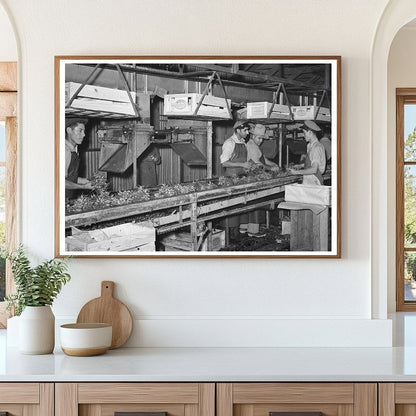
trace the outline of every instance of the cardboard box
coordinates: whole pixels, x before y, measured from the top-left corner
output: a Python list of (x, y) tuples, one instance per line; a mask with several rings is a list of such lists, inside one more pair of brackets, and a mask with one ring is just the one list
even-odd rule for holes
[[(273, 104), (269, 102), (247, 102), (247, 119), (260, 119), (267, 118), (270, 110)], [(289, 107), (286, 105), (275, 104), (271, 113), (270, 118), (275, 118), (279, 119), (290, 120), (290, 114)]]
[[(193, 116), (198, 104), (202, 97), (202, 94), (194, 93), (190, 93), (186, 94), (167, 94), (164, 98), (164, 116)], [(228, 112), (225, 98), (206, 95), (198, 111), (197, 116), (202, 116), (229, 119), (230, 117)], [(228, 105), (231, 110), (231, 100), (228, 99)]]
[[(331, 117), (330, 110), (325, 107), (319, 107), (319, 112), (318, 110), (318, 106), (311, 105), (309, 106), (292, 106), (291, 108), (293, 115), (294, 120), (310, 120), (327, 121), (331, 121)], [(317, 115), (315, 113), (318, 111)]]
[(331, 186), (318, 186), (298, 184), (285, 185), (285, 201), (319, 205), (324, 205), (331, 206)]
[(95, 230), (87, 231), (80, 230), (74, 227), (72, 229), (73, 235), (65, 238), (67, 251), (155, 251), (155, 242), (156, 236), (155, 229), (151, 223), (128, 223), (119, 225)]

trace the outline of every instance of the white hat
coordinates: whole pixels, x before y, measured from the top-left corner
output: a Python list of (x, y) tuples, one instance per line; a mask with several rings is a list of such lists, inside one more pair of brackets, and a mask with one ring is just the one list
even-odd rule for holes
[(251, 130), (251, 132), (253, 136), (262, 137), (267, 137), (266, 134), (266, 128), (264, 125), (260, 124), (257, 124), (253, 127), (255, 128)]

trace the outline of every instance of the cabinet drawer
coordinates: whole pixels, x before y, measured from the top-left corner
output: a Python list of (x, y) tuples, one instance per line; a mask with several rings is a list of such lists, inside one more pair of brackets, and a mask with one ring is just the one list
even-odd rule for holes
[(283, 415), (304, 416), (316, 416), (320, 414), (324, 416), (377, 416), (377, 385), (373, 383), (219, 383), (217, 387), (217, 416), (278, 416)]
[(109, 384), (97, 383), (80, 383), (78, 386), (78, 402), (82, 403), (178, 403), (197, 404), (199, 401), (199, 387), (198, 383), (183, 384), (177, 383), (146, 383), (142, 384), (134, 383), (113, 383)]
[(54, 416), (54, 411), (53, 384), (47, 383), (0, 383), (0, 415), (4, 414), (10, 416), (22, 416), (31, 415)]
[(211, 383), (61, 383), (55, 385), (56, 409), (55, 416), (87, 416), (91, 415), (112, 416), (117, 413), (137, 413), (141, 416), (155, 416), (155, 414), (167, 414), (167, 416), (215, 416), (215, 384)]

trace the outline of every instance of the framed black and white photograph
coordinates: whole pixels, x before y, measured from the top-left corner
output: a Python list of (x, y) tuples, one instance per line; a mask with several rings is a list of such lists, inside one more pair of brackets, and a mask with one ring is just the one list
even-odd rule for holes
[(341, 180), (341, 57), (110, 57), (56, 56), (55, 61), (56, 201), (55, 220), (55, 256), (112, 257), (335, 257), (341, 257), (341, 212), (340, 208)]

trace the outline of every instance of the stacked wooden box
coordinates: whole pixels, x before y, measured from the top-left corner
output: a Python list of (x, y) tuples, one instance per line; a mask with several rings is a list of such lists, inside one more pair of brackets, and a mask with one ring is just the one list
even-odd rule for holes
[[(287, 120), (291, 119), (289, 108), (287, 105), (275, 104), (268, 102), (247, 102), (247, 110), (246, 114), (248, 119), (260, 119), (269, 118)], [(270, 111), (273, 105), (273, 107), (271, 114)], [(270, 112), (270, 117), (268, 116)]]
[(72, 229), (72, 236), (66, 237), (66, 250), (75, 252), (80, 251), (98, 252), (105, 251), (155, 251), (155, 242), (156, 236), (155, 229), (152, 224), (143, 222), (144, 223), (129, 223), (88, 231), (80, 230), (74, 227)]
[(231, 100), (220, 97), (206, 95), (203, 99), (202, 103), (198, 110), (197, 114), (194, 113), (203, 96), (197, 93), (184, 93), (180, 94), (167, 94), (164, 98), (164, 116), (189, 116), (208, 117), (224, 119), (229, 119), (230, 115), (227, 108), (227, 100), (228, 102), (228, 107), (231, 108)]
[[(93, 112), (116, 113), (116, 114), (134, 116), (135, 112), (127, 92), (128, 91), (92, 85), (85, 85), (78, 93), (69, 108), (65, 109), (67, 114), (75, 113), (79, 110), (84, 110), (87, 112)], [(81, 85), (80, 83), (70, 82), (65, 82), (65, 103), (68, 103), (70, 99), (74, 96)], [(130, 91), (131, 96), (133, 103), (136, 103), (136, 92)]]
[[(163, 238), (161, 242), (165, 248), (165, 251), (192, 251), (192, 246), (191, 237), (190, 233), (183, 232), (179, 232), (167, 236)], [(217, 229), (212, 229), (212, 247), (210, 251), (218, 251), (225, 247), (225, 231)], [(200, 251), (208, 251), (208, 237), (206, 237), (202, 243)]]
[(294, 120), (308, 120), (327, 121), (331, 121), (331, 116), (330, 109), (325, 107), (320, 107), (318, 111), (318, 106), (312, 105), (308, 105), (306, 106), (292, 106), (291, 108), (293, 115)]

